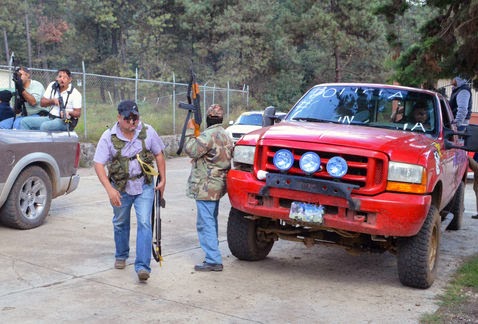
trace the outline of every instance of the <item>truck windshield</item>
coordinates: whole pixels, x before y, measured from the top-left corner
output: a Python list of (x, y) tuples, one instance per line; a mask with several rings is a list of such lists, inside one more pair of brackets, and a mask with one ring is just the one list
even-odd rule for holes
[(234, 124), (239, 125), (254, 125), (261, 126), (262, 124), (262, 113), (253, 113), (251, 114), (244, 114), (240, 115)]
[(437, 110), (434, 96), (428, 93), (401, 88), (349, 85), (319, 85), (308, 91), (292, 109), (286, 119), (290, 121), (315, 122), (328, 122), (350, 124), (356, 124), (382, 128), (397, 129), (416, 132), (435, 133)]

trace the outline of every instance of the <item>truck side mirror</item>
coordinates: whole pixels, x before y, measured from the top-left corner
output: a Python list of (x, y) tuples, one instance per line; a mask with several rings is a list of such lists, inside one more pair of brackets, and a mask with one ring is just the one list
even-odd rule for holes
[(464, 146), (458, 146), (446, 139), (445, 140), (445, 149), (456, 148), (462, 149), (468, 151), (474, 152), (478, 152), (478, 125), (474, 125), (470, 124), (467, 127), (464, 133), (459, 132), (455, 132), (449, 129), (445, 129), (445, 138), (448, 138), (449, 135), (458, 135), (464, 137)]
[(471, 125), (468, 125), (466, 130), (465, 133), (465, 140), (464, 142), (465, 150), (474, 152), (478, 152), (478, 125), (474, 125), (470, 124)]
[(273, 125), (276, 118), (275, 114), (276, 110), (277, 109), (273, 106), (268, 106), (270, 107), (265, 108), (263, 115), (262, 123), (262, 127), (270, 126)]

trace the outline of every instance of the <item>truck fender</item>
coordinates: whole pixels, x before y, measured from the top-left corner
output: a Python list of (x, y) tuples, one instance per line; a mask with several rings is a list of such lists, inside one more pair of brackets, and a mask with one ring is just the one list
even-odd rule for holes
[(53, 197), (55, 197), (57, 189), (60, 185), (59, 181), (60, 177), (60, 172), (59, 167), (55, 159), (50, 155), (46, 153), (42, 152), (34, 152), (27, 155), (18, 161), (12, 169), (1, 191), (0, 198), (0, 206), (3, 206), (16, 180), (21, 172), (27, 167), (34, 164), (40, 166), (48, 173), (51, 178), (52, 185), (53, 191)]

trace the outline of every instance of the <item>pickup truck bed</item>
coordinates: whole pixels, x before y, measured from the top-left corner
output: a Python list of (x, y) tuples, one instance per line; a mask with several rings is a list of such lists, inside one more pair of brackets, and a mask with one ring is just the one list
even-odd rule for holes
[(79, 183), (79, 177), (77, 170), (79, 165), (80, 149), (78, 137), (75, 132), (48, 132), (0, 129), (0, 189), (0, 220), (4, 225), (20, 229), (28, 229), (36, 227), (43, 223), (50, 209), (51, 200), (61, 195), (70, 193), (76, 189)]

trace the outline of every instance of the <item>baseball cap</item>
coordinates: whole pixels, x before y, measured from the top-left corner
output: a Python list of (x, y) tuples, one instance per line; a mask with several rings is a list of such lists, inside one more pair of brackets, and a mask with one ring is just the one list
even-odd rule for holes
[(12, 93), (8, 90), (2, 90), (4, 91), (0, 91), (0, 101), (4, 102), (8, 102), (10, 101), (12, 97)]
[(139, 115), (139, 112), (137, 104), (134, 101), (130, 100), (123, 100), (125, 101), (121, 101), (118, 106), (118, 113), (120, 114), (124, 117), (128, 117), (132, 114), (137, 115)]
[(216, 104), (212, 104), (207, 110), (207, 116), (212, 117), (224, 118), (223, 117), (224, 113), (223, 109), (220, 105)]

